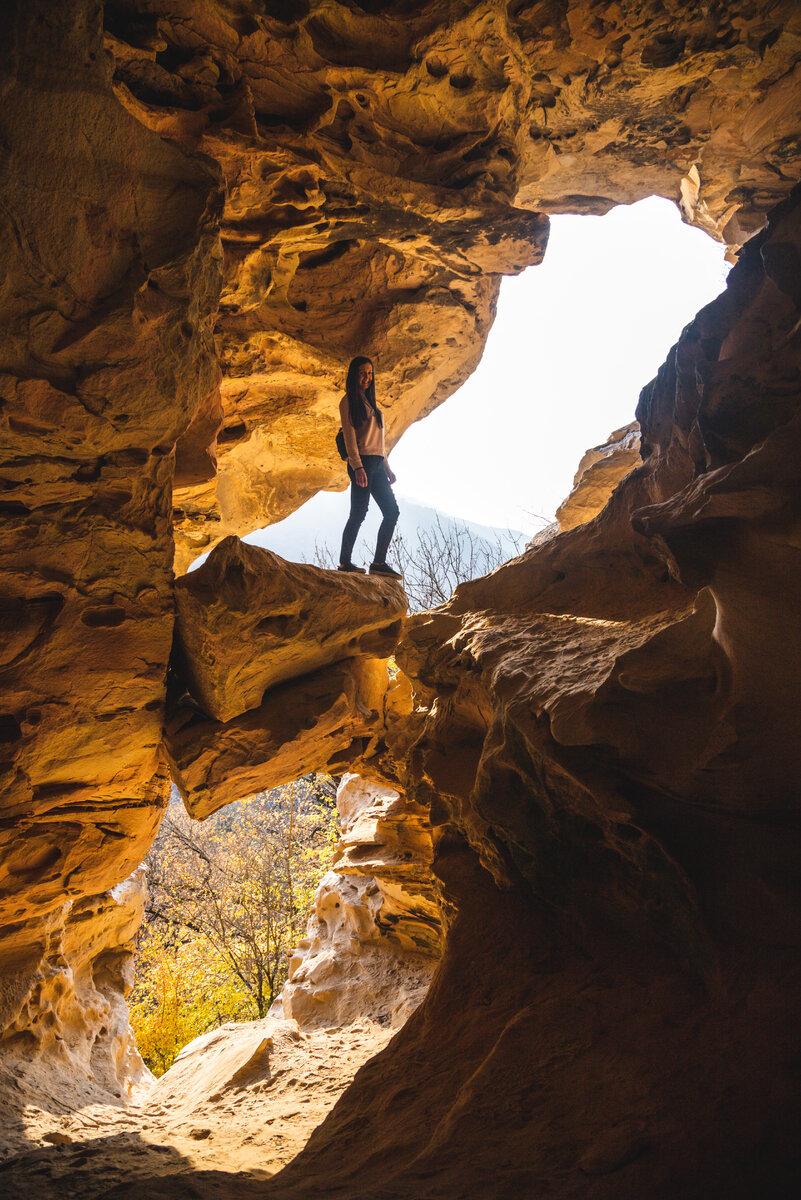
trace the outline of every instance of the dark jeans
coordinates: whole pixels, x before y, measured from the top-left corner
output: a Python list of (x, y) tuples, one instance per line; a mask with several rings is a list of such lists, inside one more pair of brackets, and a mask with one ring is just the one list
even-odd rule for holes
[(354, 472), (349, 463), (347, 469), (351, 481), (350, 504), (350, 514), (343, 533), (340, 562), (345, 564), (350, 562), (359, 529), (366, 515), (371, 494), (384, 516), (378, 532), (374, 563), (384, 563), (390, 542), (399, 514), (398, 506), (385, 471), (384, 460), (381, 456), (363, 455), (362, 462), (368, 481), (367, 487), (359, 487), (354, 481)]

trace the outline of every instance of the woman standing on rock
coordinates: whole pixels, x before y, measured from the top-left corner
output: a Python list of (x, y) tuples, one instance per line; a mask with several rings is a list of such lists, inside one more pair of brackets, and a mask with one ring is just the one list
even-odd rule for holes
[(346, 393), (340, 404), (341, 421), (348, 461), (347, 471), (351, 481), (350, 514), (343, 533), (339, 571), (363, 573), (363, 569), (353, 564), (352, 555), (357, 533), (366, 515), (371, 494), (376, 501), (383, 517), (378, 533), (374, 559), (369, 573), (401, 579), (401, 575), (386, 563), (386, 554), (400, 512), (391, 487), (396, 478), (387, 461), (385, 449), (383, 417), (376, 403), (373, 365), (369, 357), (357, 356), (350, 362), (346, 382)]

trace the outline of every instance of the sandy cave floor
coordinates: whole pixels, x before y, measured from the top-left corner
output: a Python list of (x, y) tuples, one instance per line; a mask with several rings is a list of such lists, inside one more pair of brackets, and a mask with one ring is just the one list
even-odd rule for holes
[[(352, 1026), (299, 1032), (294, 1024), (269, 1018), (237, 1028), (237, 1040), (230, 1037), (231, 1026), (215, 1032), (204, 1052), (190, 1056), (181, 1072), (175, 1067), (138, 1103), (123, 1107), (94, 1103), (62, 1116), (12, 1097), (9, 1087), (0, 1092), (0, 1196), (5, 1200), (61, 1200), (70, 1196), (87, 1200), (113, 1195), (120, 1187), (141, 1181), (150, 1197), (160, 1195), (158, 1180), (166, 1175), (204, 1172), (203, 1196), (225, 1196), (232, 1172), (242, 1181), (266, 1181), (297, 1155), (363, 1063), (383, 1049), (394, 1031), (367, 1021)], [(250, 1044), (240, 1034), (247, 1029)]]

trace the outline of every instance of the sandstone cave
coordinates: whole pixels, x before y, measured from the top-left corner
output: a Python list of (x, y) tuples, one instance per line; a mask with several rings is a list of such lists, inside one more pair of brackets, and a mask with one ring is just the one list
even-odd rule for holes
[[(480, 0), (7, 0), (0, 44), (2, 547), (2, 809), (0, 813), (0, 1196), (393, 1200), (783, 1200), (799, 1192), (799, 826), (801, 626), (798, 616), (801, 382), (801, 10), (793, 0)], [(685, 220), (726, 245), (734, 262), (725, 291), (690, 322), (636, 406), (640, 433), (591, 457), (555, 528), (489, 576), (461, 585), (445, 605), (407, 617), (401, 588), (284, 562), (239, 540), (338, 482), (333, 444), (343, 365), (365, 347), (381, 365), (389, 442), (451, 395), (475, 368), (494, 317), (500, 279), (543, 260), (551, 214), (599, 214), (654, 194), (676, 202)], [(340, 855), (302, 957), (324, 959), (325, 973), (299, 970), (271, 1034), (247, 1027), (201, 1040), (137, 1128), (125, 1115), (143, 1071), (126, 1015), (144, 891), (140, 867), (176, 783), (190, 812), (202, 818), (241, 795), (319, 768), (344, 775)], [(316, 1018), (356, 1018), (368, 979), (374, 1001), (406, 1017), (280, 1170), (259, 1165), (279, 1076), (290, 1082), (299, 1044), (317, 1055)], [(240, 1132), (241, 1161), (220, 1160), (198, 1114), (213, 1100)], [(344, 1040), (307, 1068), (322, 1086)], [(350, 916), (330, 923), (326, 894)]]

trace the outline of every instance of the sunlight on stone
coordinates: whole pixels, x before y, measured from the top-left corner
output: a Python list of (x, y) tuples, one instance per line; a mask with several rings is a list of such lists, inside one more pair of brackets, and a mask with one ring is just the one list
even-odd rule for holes
[[(784, 1200), (798, 1192), (801, 857), (801, 561), (801, 28), (796, 0), (698, 4), (530, 0), (281, 0), (192, 5), (171, 0), (7, 0), (0, 49), (2, 81), (0, 424), (3, 430), (0, 773), (0, 1192), (4, 1200), (708, 1200)], [(313, 497), (347, 485), (335, 440), (347, 363), (366, 353), (377, 367), (383, 425), (410, 518), (426, 525), (415, 550), (395, 536), (401, 580), (331, 569), (348, 497), (326, 495), (305, 526), (326, 543), (317, 563), (293, 533), (280, 550), (263, 539)]]

